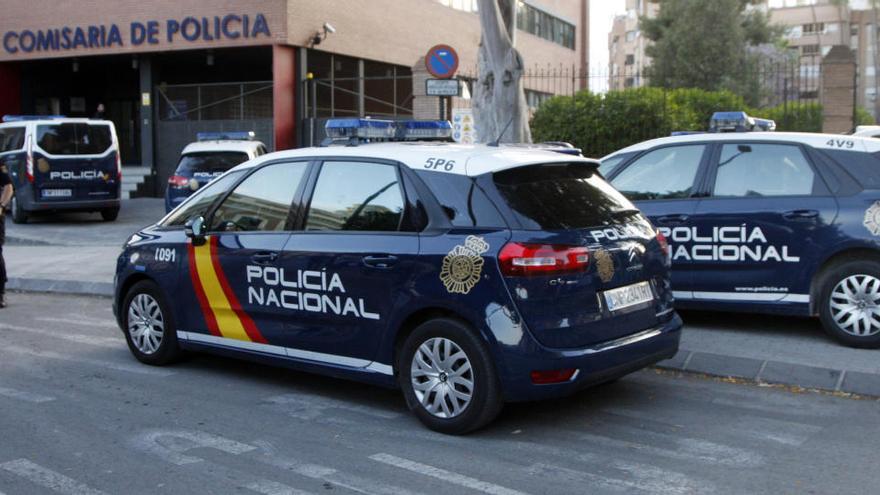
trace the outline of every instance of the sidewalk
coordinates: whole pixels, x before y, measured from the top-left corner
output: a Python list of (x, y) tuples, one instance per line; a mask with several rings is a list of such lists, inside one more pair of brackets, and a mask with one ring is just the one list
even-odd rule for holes
[[(660, 368), (783, 385), (880, 397), (880, 350), (853, 349), (841, 346), (824, 334), (817, 320), (774, 316), (700, 312), (682, 312), (685, 325), (679, 355), (659, 364)], [(165, 214), (161, 199), (138, 199), (125, 202), (117, 223), (102, 223), (97, 215), (69, 215), (22, 225), (7, 224), (7, 244), (4, 248), (10, 279), (9, 288), (14, 290), (112, 296), (116, 259), (126, 239), (141, 227), (157, 220)]]

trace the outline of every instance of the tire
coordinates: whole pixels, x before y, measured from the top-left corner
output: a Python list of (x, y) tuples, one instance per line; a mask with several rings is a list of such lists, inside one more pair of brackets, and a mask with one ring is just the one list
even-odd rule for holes
[[(425, 426), (441, 433), (457, 435), (468, 433), (486, 425), (496, 418), (503, 406), (501, 389), (496, 370), (486, 345), (472, 328), (457, 320), (445, 318), (429, 320), (416, 328), (403, 344), (397, 361), (398, 377), (408, 406)], [(434, 366), (431, 357), (435, 342), (441, 360), (460, 351), (464, 354), (451, 363)], [(472, 384), (470, 399), (466, 402), (462, 397), (467, 395), (467, 380)], [(417, 381), (425, 387), (417, 391), (413, 378), (414, 367)], [(454, 396), (447, 394), (448, 389), (458, 391), (459, 395)], [(456, 372), (461, 372), (461, 376), (452, 378)], [(417, 352), (421, 361), (415, 361)]]
[(11, 214), (13, 222), (17, 224), (25, 224), (28, 220), (28, 216), (26, 212), (22, 209), (20, 204), (15, 195), (13, 195), (11, 206)]
[(829, 268), (822, 276), (819, 288), (819, 314), (825, 331), (841, 343), (850, 347), (865, 348), (880, 348), (880, 263), (870, 260), (852, 260)]
[[(160, 366), (169, 364), (180, 358), (181, 352), (176, 335), (176, 328), (172, 313), (165, 298), (156, 284), (151, 281), (141, 281), (132, 286), (125, 296), (121, 310), (123, 331), (129, 348), (136, 359), (145, 364)], [(148, 323), (153, 330), (160, 330), (157, 334), (153, 333), (153, 339), (144, 333), (144, 323)], [(146, 321), (142, 323), (131, 320), (145, 315)]]
[(116, 220), (118, 216), (119, 212), (119, 208), (109, 208), (100, 211), (103, 221), (107, 222), (111, 222)]

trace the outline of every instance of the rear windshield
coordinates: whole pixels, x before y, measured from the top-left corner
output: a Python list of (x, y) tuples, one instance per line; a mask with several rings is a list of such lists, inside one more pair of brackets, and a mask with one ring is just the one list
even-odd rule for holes
[(640, 213), (631, 203), (599, 175), (595, 166), (578, 163), (527, 166), (495, 173), (494, 180), (496, 186), (525, 229), (534, 230), (565, 230), (619, 224), (627, 221)]
[(40, 148), (50, 154), (57, 155), (87, 155), (102, 154), (110, 148), (112, 143), (111, 131), (109, 125), (103, 124), (69, 123), (42, 125), (37, 125), (37, 142)]
[(249, 159), (248, 154), (241, 152), (202, 152), (200, 153), (189, 153), (182, 156), (177, 169), (177, 174), (186, 173), (193, 173), (206, 172), (213, 173), (224, 172)]
[(0, 152), (16, 151), (23, 148), (25, 135), (25, 127), (9, 127), (11, 128), (0, 129)]

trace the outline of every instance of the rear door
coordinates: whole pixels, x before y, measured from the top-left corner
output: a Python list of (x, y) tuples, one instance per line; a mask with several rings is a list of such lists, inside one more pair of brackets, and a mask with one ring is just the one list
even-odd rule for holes
[[(498, 256), (510, 292), (529, 328), (540, 342), (554, 348), (582, 347), (610, 340), (655, 326), (671, 309), (671, 290), (667, 285), (668, 261), (649, 222), (626, 198), (612, 188), (591, 164), (576, 163), (526, 166), (495, 173), (493, 179), (495, 190), (513, 214), (511, 239)], [(611, 297), (625, 293), (627, 298)]]
[(310, 197), (301, 230), (291, 235), (278, 262), (285, 276), (279, 287), (267, 279), (257, 290), (282, 290), (286, 316), (283, 323), (286, 346), (301, 351), (299, 357), (331, 364), (365, 366), (375, 358), (378, 347), (391, 318), (406, 302), (407, 282), (418, 268), (419, 236), (410, 222), (406, 196), (397, 164), (353, 159), (324, 160), (305, 196)]
[(118, 153), (115, 134), (111, 123), (60, 122), (56, 123), (36, 125), (35, 140), (33, 151), (35, 200), (48, 202), (70, 200), (81, 201), (119, 198), (120, 176), (118, 168)]
[(15, 188), (19, 189), (25, 180), (26, 172), (26, 155), (25, 144), (26, 126), (11, 127), (11, 126), (0, 129), (0, 167), (5, 169), (12, 179)]
[(677, 292), (691, 291), (694, 278), (694, 264), (688, 253), (693, 243), (693, 216), (699, 203), (698, 186), (706, 170), (710, 155), (710, 145), (703, 143), (667, 146), (645, 152), (626, 165), (618, 166), (610, 180), (611, 184), (636, 205), (666, 237), (669, 243), (672, 266), (672, 288)]
[(738, 302), (769, 302), (780, 301), (808, 303), (811, 272), (803, 267), (816, 266), (826, 250), (822, 244), (823, 239), (833, 238), (834, 222), (837, 212), (837, 203), (802, 146), (796, 143), (768, 143), (743, 141), (718, 143), (707, 182), (710, 194), (699, 203), (692, 219), (693, 228), (692, 243), (688, 252), (694, 276), (692, 297), (697, 300), (708, 300)]

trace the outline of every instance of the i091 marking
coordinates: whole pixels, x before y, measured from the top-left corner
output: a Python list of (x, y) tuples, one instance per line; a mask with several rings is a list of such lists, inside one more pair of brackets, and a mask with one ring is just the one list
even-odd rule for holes
[(162, 262), (176, 262), (176, 250), (169, 248), (157, 248), (155, 254), (155, 260)]

